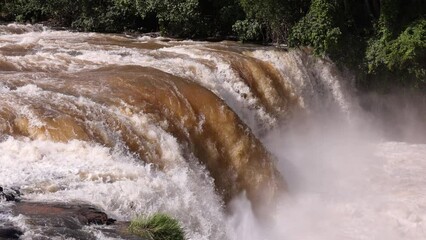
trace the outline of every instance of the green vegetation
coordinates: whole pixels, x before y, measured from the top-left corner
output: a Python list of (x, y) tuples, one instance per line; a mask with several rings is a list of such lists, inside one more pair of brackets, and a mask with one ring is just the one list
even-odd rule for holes
[(155, 214), (148, 217), (140, 217), (132, 221), (129, 227), (129, 231), (134, 234), (148, 240), (183, 240), (185, 239), (183, 230), (178, 221), (164, 214)]
[(165, 35), (176, 37), (195, 38), (214, 36), (226, 36), (232, 34), (232, 25), (239, 19), (244, 19), (244, 12), (240, 7), (237, 0), (117, 0), (76, 0), (72, 1), (64, 0), (0, 0), (0, 20), (37, 23), (38, 22), (47, 21), (51, 24), (65, 27), (69, 27), (83, 31), (113, 32), (132, 31), (141, 31), (145, 32), (160, 31)]
[(91, 0), (0, 0), (0, 20), (26, 22), (33, 22), (47, 21), (51, 24), (72, 28), (82, 31), (116, 32), (131, 31), (160, 31), (163, 35), (184, 38), (221, 38), (235, 35), (242, 41), (250, 41), (268, 43), (285, 43), (291, 47), (308, 46), (312, 47), (316, 55), (329, 57), (343, 67), (349, 68), (358, 74), (359, 86), (367, 88), (381, 88), (394, 85), (401, 85), (426, 89), (426, 1), (421, 0), (261, 0)]
[(249, 22), (259, 24), (261, 27), (257, 35), (262, 35), (264, 40), (278, 42), (285, 42), (287, 39), (289, 31), (294, 24), (302, 17), (304, 16), (308, 8), (310, 1), (306, 0), (261, 0), (263, 1), (255, 0), (240, 0), (240, 4), (244, 11)]
[[(379, 19), (374, 27), (375, 31), (375, 35), (368, 40), (365, 58), (368, 73), (378, 75), (389, 77), (391, 73), (398, 76), (399, 84), (425, 88), (426, 82), (426, 23), (425, 12), (426, 4), (420, 4), (420, 1), (416, 4), (409, 6), (401, 6), (406, 3), (402, 1), (388, 1), (383, 7)], [(423, 7), (423, 12), (417, 8)]]
[(306, 46), (313, 46), (316, 54), (320, 55), (324, 55), (330, 51), (337, 47), (340, 36), (341, 37), (342, 33), (340, 29), (336, 24), (336, 18), (338, 11), (338, 5), (335, 1), (319, 0), (313, 0), (309, 12), (292, 28), (289, 41), (290, 45), (297, 46), (303, 45)]
[[(73, 1), (63, 0), (8, 0), (0, 8), (4, 20), (35, 23), (48, 20), (50, 24), (60, 26), (74, 28), (81, 31), (118, 32), (129, 30), (154, 30), (156, 27), (147, 23), (134, 6), (133, 2), (125, 0), (77, 0)], [(147, 28), (142, 29), (146, 24)]]
[(335, 0), (312, 0), (308, 13), (291, 29), (288, 45), (295, 47), (301, 45), (313, 47), (316, 54), (322, 56), (327, 56), (342, 66), (348, 67), (357, 73), (359, 87), (385, 90), (395, 85), (421, 88), (426, 89), (426, 2), (418, 0), (371, 0), (365, 1), (347, 0), (343, 1)]

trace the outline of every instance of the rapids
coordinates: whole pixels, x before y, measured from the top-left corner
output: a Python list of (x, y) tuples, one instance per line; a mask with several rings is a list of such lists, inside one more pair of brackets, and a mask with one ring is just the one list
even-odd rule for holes
[[(26, 200), (49, 201), (85, 201), (99, 206), (116, 219), (127, 221), (139, 215), (164, 212), (176, 217), (183, 225), (187, 238), (191, 240), (247, 240), (310, 239), (317, 240), (352, 239), (426, 239), (426, 145), (421, 143), (425, 132), (419, 127), (415, 137), (400, 143), (386, 137), (383, 120), (376, 111), (366, 113), (360, 106), (360, 95), (353, 92), (353, 79), (341, 71), (330, 61), (313, 57), (307, 49), (289, 50), (227, 42), (215, 43), (120, 35), (55, 31), (40, 25), (0, 24), (0, 186), (20, 187)], [(41, 233), (25, 222), (25, 216), (13, 217), (0, 207), (0, 225), (12, 224), (25, 231), (23, 239), (32, 239)], [(423, 114), (414, 115), (418, 123), (425, 119)], [(365, 104), (375, 105), (371, 99)], [(99, 239), (106, 238), (94, 232)], [(413, 139), (420, 141), (407, 143)]]

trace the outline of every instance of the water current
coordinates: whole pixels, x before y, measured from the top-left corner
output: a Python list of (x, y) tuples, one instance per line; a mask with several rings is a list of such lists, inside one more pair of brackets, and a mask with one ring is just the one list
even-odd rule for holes
[[(179, 219), (189, 240), (325, 240), (426, 239), (426, 158), (424, 101), (412, 101), (403, 106), (397, 96), (385, 102), (380, 96), (364, 96), (354, 91), (353, 78), (338, 69), (332, 62), (312, 56), (309, 49), (290, 50), (231, 42), (215, 43), (109, 34), (56, 31), (40, 25), (0, 24), (0, 187), (19, 187), (28, 201), (84, 201), (102, 208), (109, 216), (126, 222), (137, 216), (163, 212)], [(41, 234), (28, 223), (25, 216), (16, 217), (0, 210), (0, 224), (12, 224), (24, 231), (23, 239), (33, 239)], [(109, 239), (93, 229), (88, 228), (98, 239)], [(0, 202), (4, 206), (11, 203)]]

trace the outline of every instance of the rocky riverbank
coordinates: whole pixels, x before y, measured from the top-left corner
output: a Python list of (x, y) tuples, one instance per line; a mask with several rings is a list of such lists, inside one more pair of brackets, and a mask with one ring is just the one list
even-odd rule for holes
[(21, 198), (21, 194), (18, 189), (4, 188), (0, 187), (0, 203), (4, 203), (0, 205), (0, 214), (7, 214), (16, 217), (21, 217), (25, 223), (24, 226), (17, 226), (12, 222), (0, 220), (0, 239), (15, 239), (24, 238), (30, 235), (32, 239), (38, 239), (42, 240), (57, 237), (61, 239), (98, 239), (102, 237), (131, 240), (142, 239), (131, 234), (127, 230), (129, 222), (120, 222), (108, 217), (108, 215), (100, 209), (90, 204), (81, 202), (33, 202)]

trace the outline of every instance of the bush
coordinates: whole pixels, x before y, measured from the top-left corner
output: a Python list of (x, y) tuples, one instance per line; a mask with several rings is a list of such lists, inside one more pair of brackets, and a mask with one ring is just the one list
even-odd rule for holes
[(136, 5), (141, 15), (144, 16), (149, 12), (154, 13), (158, 22), (160, 30), (164, 35), (188, 38), (210, 37), (231, 34), (232, 26), (238, 19), (245, 17), (236, 0), (154, 0), (136, 0)]
[(42, 6), (42, 2), (38, 0), (13, 0), (4, 3), (2, 7), (2, 11), (3, 11), (13, 20), (24, 22), (25, 21), (37, 22), (38, 21), (43, 20), (48, 9), (44, 6)]
[(129, 231), (134, 234), (148, 240), (183, 240), (185, 239), (183, 230), (178, 221), (172, 218), (165, 214), (156, 214), (146, 217), (140, 217), (132, 221), (129, 227)]
[(335, 50), (340, 40), (342, 33), (340, 29), (336, 24), (335, 17), (338, 11), (337, 4), (335, 1), (321, 0), (313, 0), (309, 11), (294, 27), (291, 32), (289, 42), (289, 46), (310, 46), (314, 48), (314, 52), (319, 55), (325, 55), (325, 54)]
[(247, 19), (243, 20), (238, 20), (232, 27), (233, 31), (236, 32), (239, 37), (240, 40), (244, 42), (249, 41), (258, 41), (262, 40), (262, 29), (261, 24), (260, 24), (255, 20), (250, 19)]
[(141, 27), (142, 18), (131, 0), (106, 0), (97, 2), (93, 0), (81, 0), (79, 12), (74, 18), (70, 25), (74, 28), (84, 31), (114, 32), (120, 32), (128, 30), (139, 30)]
[(390, 80), (399, 85), (422, 88), (426, 86), (426, 29), (425, 8), (420, 1), (412, 1), (402, 2), (399, 0), (387, 0), (383, 5), (380, 14), (380, 18), (374, 26), (374, 34), (368, 41), (365, 57), (366, 71), (371, 75), (382, 81), (381, 85), (390, 85)]
[(356, 72), (358, 79), (362, 85), (369, 86), (379, 85), (381, 89), (385, 86), (399, 85), (415, 87), (426, 87), (426, 5), (426, 1), (408, 0), (387, 0), (383, 1), (375, 0), (360, 1), (352, 0), (341, 1), (337, 0), (312, 0), (308, 13), (291, 29), (289, 40), (289, 45), (293, 47), (302, 46), (311, 46), (317, 55), (329, 57), (341, 66), (348, 67)]
[[(367, 50), (367, 56), (369, 71), (373, 72), (382, 65), (386, 67), (390, 70), (402, 70), (414, 63), (425, 59), (426, 41), (426, 20), (422, 19), (410, 25), (395, 39), (390, 38), (385, 35), (380, 38), (371, 40), (369, 47)], [(413, 72), (417, 72), (420, 73), (421, 71), (417, 71), (413, 69)]]
[[(300, 18), (304, 16), (309, 6), (310, 0), (300, 0), (296, 1), (292, 0), (240, 0), (241, 5), (246, 14), (246, 19), (252, 22), (256, 21), (262, 28), (262, 32), (266, 32), (264, 42), (273, 41), (279, 43), (287, 41), (288, 33), (291, 28)], [(242, 37), (246, 37), (244, 31), (238, 31), (243, 34)]]

